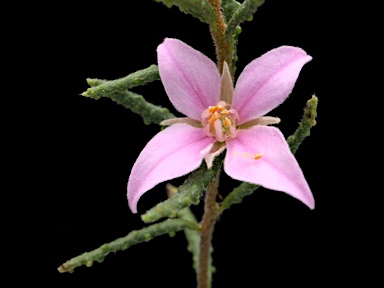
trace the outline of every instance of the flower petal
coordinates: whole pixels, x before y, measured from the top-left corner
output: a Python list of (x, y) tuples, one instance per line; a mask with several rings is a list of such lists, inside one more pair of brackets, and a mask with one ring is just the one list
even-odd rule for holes
[(232, 106), (238, 112), (240, 119), (238, 123), (240, 125), (250, 120), (264, 115), (279, 105), (288, 97), (292, 90), (303, 65), (312, 59), (305, 51), (296, 47), (286, 46), (282, 46), (270, 51), (248, 64), (240, 75), (236, 84)]
[(196, 128), (186, 124), (175, 124), (160, 132), (152, 138), (142, 151), (132, 168), (128, 183), (127, 195), (130, 208), (134, 214), (137, 212), (137, 203), (139, 199), (144, 193), (158, 184), (164, 181), (185, 175), (199, 167), (203, 159), (209, 152), (208, 146), (212, 147), (216, 139), (206, 136), (202, 128)]
[(216, 105), (220, 98), (220, 76), (217, 68), (214, 62), (200, 52), (196, 50), (179, 40), (166, 38), (163, 43), (158, 46), (157, 51), (158, 57), (159, 73), (166, 92), (171, 102), (177, 110), (187, 116), (196, 120), (201, 120), (201, 113), (210, 106)]
[(207, 169), (211, 169), (213, 165), (213, 160), (214, 162), (215, 157), (222, 153), (225, 149), (226, 147), (226, 143), (224, 142), (215, 142), (212, 146), (209, 152), (205, 157), (204, 159), (206, 163), (207, 167)]
[(247, 129), (254, 126), (259, 125), (267, 125), (278, 124), (281, 122), (280, 118), (268, 116), (264, 116), (254, 119), (253, 119), (239, 126), (238, 125), (238, 129)]
[(268, 126), (262, 126), (258, 125), (246, 130), (238, 130), (238, 137), (227, 141), (227, 152), (224, 164), (224, 171), (231, 177), (235, 179), (260, 185), (269, 189), (281, 191), (286, 193), (298, 199), (312, 209), (314, 208), (314, 200), (311, 191), (300, 167), (290, 150), (281, 132), (277, 128)]
[(225, 102), (229, 104), (231, 104), (233, 100), (233, 93), (234, 91), (232, 78), (231, 74), (229, 70), (228, 64), (224, 61), (223, 69), (221, 77), (221, 87), (220, 100)]
[(203, 128), (202, 122), (186, 117), (182, 117), (184, 118), (174, 118), (163, 120), (160, 124), (160, 125), (167, 126), (177, 124), (187, 124), (197, 128)]

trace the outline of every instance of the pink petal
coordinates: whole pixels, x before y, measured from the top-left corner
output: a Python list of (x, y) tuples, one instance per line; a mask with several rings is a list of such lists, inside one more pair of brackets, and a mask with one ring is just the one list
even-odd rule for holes
[(167, 126), (177, 124), (187, 124), (197, 128), (203, 128), (202, 122), (187, 117), (184, 117), (180, 118), (174, 118), (163, 120), (160, 124), (160, 125)]
[[(238, 137), (227, 141), (227, 152), (224, 164), (224, 171), (231, 177), (235, 179), (260, 185), (269, 189), (285, 192), (301, 201), (313, 210), (314, 206), (314, 200), (311, 191), (300, 167), (290, 150), (281, 132), (277, 128), (268, 126), (255, 126), (246, 130), (238, 130)], [(256, 160), (252, 157), (260, 152), (263, 155), (260, 159)]]
[(278, 124), (282, 121), (279, 118), (275, 117), (268, 116), (265, 116), (254, 119), (253, 119), (237, 127), (240, 129), (247, 129), (253, 126), (260, 125), (267, 125)]
[(221, 87), (220, 100), (221, 100), (229, 104), (231, 104), (233, 100), (233, 93), (234, 91), (232, 78), (231, 74), (229, 70), (228, 64), (224, 61), (222, 74), (221, 77)]
[(215, 106), (220, 99), (220, 76), (216, 65), (207, 57), (200, 52), (196, 50), (179, 40), (166, 38), (163, 43), (159, 45), (157, 49), (159, 70), (160, 76), (166, 92), (171, 102), (177, 110), (187, 116), (196, 120), (201, 120), (201, 113), (210, 106)]
[(141, 152), (132, 169), (128, 182), (128, 188), (127, 195), (130, 208), (134, 214), (137, 212), (137, 203), (140, 197), (146, 192), (161, 182), (185, 175), (199, 167), (203, 159), (209, 152), (215, 140), (215, 138), (207, 137), (202, 128), (196, 128), (186, 124), (175, 124), (160, 132), (152, 138)]
[(286, 46), (282, 46), (268, 52), (247, 65), (239, 77), (236, 84), (232, 106), (238, 113), (240, 118), (239, 125), (264, 115), (279, 105), (288, 97), (292, 90), (303, 65), (311, 60), (311, 56), (307, 55), (305, 51), (296, 47)]
[(205, 157), (204, 159), (206, 163), (207, 167), (207, 169), (211, 169), (213, 165), (213, 162), (215, 158), (216, 157), (224, 151), (226, 147), (226, 143), (224, 142), (215, 142), (214, 146), (213, 144), (209, 152)]

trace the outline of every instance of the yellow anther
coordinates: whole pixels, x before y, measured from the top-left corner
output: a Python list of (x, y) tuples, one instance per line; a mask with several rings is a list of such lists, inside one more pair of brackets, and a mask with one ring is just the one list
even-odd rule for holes
[(256, 160), (260, 160), (258, 159), (262, 158), (262, 153), (258, 153), (254, 155), (253, 159)]
[(232, 123), (227, 117), (225, 117), (224, 124), (226, 127), (230, 127)]
[(218, 105), (215, 106), (209, 106), (208, 110), (209, 112), (209, 113), (213, 114), (211, 113), (216, 113), (218, 110), (220, 114), (229, 114), (228, 110), (225, 108)]
[(214, 111), (213, 117), (216, 119), (220, 119), (221, 118), (221, 114), (216, 111), (215, 113)]
[(223, 108), (220, 112), (222, 114), (228, 115), (229, 113), (227, 109)]
[(209, 106), (209, 112), (212, 113), (213, 113), (219, 110), (220, 109), (222, 109), (218, 106)]
[[(233, 110), (230, 110), (230, 105), (226, 104), (224, 101), (220, 101), (216, 106), (209, 106), (202, 114), (202, 123), (206, 132), (210, 136), (216, 136), (217, 140), (219, 136), (221, 142), (233, 137), (237, 137), (236, 130), (236, 121), (238, 117), (236, 112), (233, 112)], [(253, 154), (250, 154), (249, 158), (253, 159)]]

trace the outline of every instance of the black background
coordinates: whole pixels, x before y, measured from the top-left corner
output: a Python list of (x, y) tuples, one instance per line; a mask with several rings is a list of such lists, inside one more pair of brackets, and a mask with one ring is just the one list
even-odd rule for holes
[[(186, 242), (181, 232), (172, 238), (164, 236), (107, 257), (102, 264), (95, 263), (92, 268), (80, 267), (72, 274), (61, 274), (55, 269), (65, 261), (84, 252), (92, 250), (145, 225), (139, 215), (166, 198), (164, 184), (160, 184), (142, 197), (138, 206), (139, 214), (132, 214), (127, 206), (126, 185), (130, 170), (142, 148), (160, 130), (158, 125), (143, 125), (142, 118), (107, 99), (94, 100), (78, 95), (88, 88), (85, 78), (117, 79), (156, 63), (156, 47), (167, 37), (180, 39), (215, 60), (214, 46), (207, 25), (188, 15), (181, 13), (175, 6), (171, 9), (153, 1), (142, 0), (120, 6), (107, 3), (82, 8), (66, 6), (34, 7), (35, 17), (25, 26), (26, 38), (23, 55), (27, 57), (27, 68), (32, 78), (30, 120), (25, 123), (30, 152), (26, 168), (33, 176), (29, 181), (31, 188), (24, 201), (32, 211), (25, 220), (32, 236), (28, 243), (28, 270), (31, 274), (31, 282), (57, 287), (85, 285), (91, 287), (105, 282), (110, 287), (196, 287), (190, 254), (186, 250)], [(238, 46), (239, 61), (236, 77), (250, 61), (271, 49), (284, 45), (299, 46), (312, 56), (313, 60), (304, 66), (292, 94), (284, 103), (269, 114), (283, 119), (278, 126), (286, 137), (295, 131), (306, 102), (315, 93), (319, 98), (318, 123), (295, 155), (315, 196), (316, 208), (313, 212), (300, 202), (283, 193), (261, 188), (242, 203), (225, 212), (217, 223), (213, 237), (215, 274), (213, 287), (263, 287), (277, 284), (292, 285), (332, 282), (335, 276), (343, 282), (339, 267), (346, 260), (341, 236), (343, 217), (334, 217), (341, 191), (329, 188), (324, 163), (329, 164), (327, 149), (327, 104), (331, 105), (322, 86), (325, 54), (322, 43), (322, 31), (316, 23), (324, 19), (315, 1), (267, 1), (254, 15), (254, 21), (243, 23)], [(132, 89), (151, 102), (168, 108), (177, 115), (166, 95), (160, 81)], [(222, 173), (220, 192), (224, 197), (240, 183)], [(202, 204), (191, 209), (201, 218)], [(180, 178), (168, 182), (178, 185), (186, 178)]]

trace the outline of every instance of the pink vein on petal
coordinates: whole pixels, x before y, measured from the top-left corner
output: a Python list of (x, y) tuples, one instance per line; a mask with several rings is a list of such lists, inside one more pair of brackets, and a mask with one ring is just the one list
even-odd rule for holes
[[(224, 171), (231, 177), (238, 180), (260, 185), (266, 188), (284, 192), (301, 201), (313, 210), (314, 206), (314, 199), (312, 193), (300, 167), (295, 158), (292, 154), (281, 132), (277, 128), (268, 126), (254, 126), (246, 130), (239, 130), (237, 138), (227, 141), (227, 153), (224, 164)], [(260, 159), (256, 160), (251, 157), (259, 152), (262, 156)]]
[(157, 51), (158, 57), (159, 73), (166, 92), (171, 102), (178, 111), (191, 118), (197, 120), (201, 121), (201, 113), (209, 106), (216, 105), (220, 98), (220, 76), (217, 68), (213, 61), (200, 52), (196, 50), (179, 40), (166, 38), (163, 43), (158, 46)]
[(286, 46), (282, 46), (266, 53), (248, 64), (240, 75), (236, 84), (232, 108), (238, 112), (240, 118), (238, 124), (240, 125), (252, 119), (257, 118), (266, 114), (278, 106), (288, 97), (292, 90), (299, 75), (300, 71), (304, 64), (313, 59), (305, 51), (296, 47)]
[[(160, 132), (152, 138), (141, 152), (132, 169), (128, 182), (127, 193), (129, 206), (133, 213), (137, 213), (137, 202), (144, 193), (158, 184), (165, 181), (185, 175), (198, 168), (206, 155), (209, 151), (207, 147), (212, 145), (216, 139), (207, 137), (202, 128), (196, 128), (186, 124), (175, 124)], [(206, 153), (200, 153), (205, 149)]]

